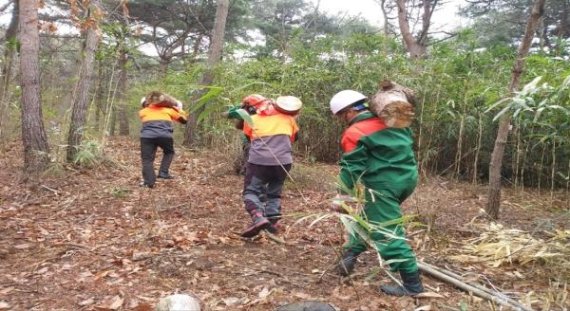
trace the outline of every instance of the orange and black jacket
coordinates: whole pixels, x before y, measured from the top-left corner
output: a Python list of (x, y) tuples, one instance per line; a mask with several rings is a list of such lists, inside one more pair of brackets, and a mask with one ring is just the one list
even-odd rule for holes
[(140, 134), (140, 138), (150, 138), (171, 137), (174, 130), (173, 125), (173, 121), (184, 124), (188, 121), (184, 112), (180, 112), (175, 108), (165, 107), (152, 104), (139, 111), (139, 116), (142, 122), (142, 126)]
[(297, 139), (299, 128), (293, 116), (278, 113), (273, 115), (261, 115), (257, 114), (251, 116), (253, 124), (244, 123), (243, 133), (248, 137), (251, 143), (249, 154), (248, 162), (253, 164), (269, 166), (275, 166), (293, 163), (292, 150), (292, 143)]

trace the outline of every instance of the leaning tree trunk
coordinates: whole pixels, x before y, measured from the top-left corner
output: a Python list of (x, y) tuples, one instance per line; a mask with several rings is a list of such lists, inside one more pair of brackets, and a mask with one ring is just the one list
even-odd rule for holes
[[(489, 169), (489, 179), (488, 202), (486, 207), (486, 211), (489, 217), (494, 220), (499, 219), (501, 194), (501, 171), (503, 162), (505, 147), (509, 132), (511, 117), (507, 112), (500, 118), (499, 127), (492, 154)], [(529, 50), (536, 30), (544, 11), (545, 0), (535, 0), (531, 13), (528, 19), (524, 36), (518, 50), (517, 58), (513, 67), (511, 82), (508, 89), (511, 94), (519, 88), (520, 80), (524, 65), (525, 58)]]
[(3, 133), (5, 126), (4, 122), (8, 109), (10, 99), (9, 92), (9, 87), (11, 83), (13, 74), (14, 60), (17, 48), (17, 38), (19, 19), (19, 1), (14, 1), (14, 6), (12, 12), (12, 17), (9, 25), (6, 31), (5, 36), (4, 58), (1, 70), (2, 78), (2, 84), (0, 87), (0, 139), (4, 138), (4, 133)]
[(81, 144), (85, 127), (87, 111), (89, 102), (89, 95), (93, 78), (95, 55), (100, 37), (100, 33), (98, 27), (97, 17), (100, 16), (98, 0), (92, 0), (88, 13), (85, 45), (81, 53), (83, 56), (79, 70), (79, 79), (76, 84), (73, 97), (71, 121), (68, 135), (67, 156), (67, 161), (72, 162), (78, 152), (78, 148)]
[[(398, 14), (398, 20), (400, 29), (406, 49), (410, 54), (411, 57), (415, 59), (425, 56), (427, 51), (426, 47), (424, 43), (416, 40), (413, 35), (410, 29), (408, 18), (408, 12), (406, 6), (406, 0), (397, 0)], [(427, 30), (429, 27), (429, 18), (428, 20), (428, 24), (422, 27)], [(426, 12), (423, 13), (426, 14)]]
[[(215, 20), (207, 63), (207, 67), (202, 77), (201, 84), (203, 86), (209, 86), (213, 81), (214, 74), (213, 73), (214, 66), (220, 61), (222, 55), (226, 22), (229, 8), (229, 0), (218, 0)], [(192, 145), (194, 141), (195, 132), (197, 124), (196, 123), (196, 118), (204, 109), (199, 109), (193, 111), (186, 126), (183, 144), (186, 146)], [(192, 98), (191, 102), (195, 102), (205, 92), (199, 92)]]
[(46, 132), (44, 126), (41, 106), (40, 85), (39, 52), (38, 11), (37, 1), (33, 0), (19, 0), (20, 10), (19, 20), (20, 24), (20, 64), (22, 96), (21, 118), (22, 126), (22, 137), (24, 149), (24, 172), (31, 173), (42, 171), (46, 169), (49, 163), (49, 147)]

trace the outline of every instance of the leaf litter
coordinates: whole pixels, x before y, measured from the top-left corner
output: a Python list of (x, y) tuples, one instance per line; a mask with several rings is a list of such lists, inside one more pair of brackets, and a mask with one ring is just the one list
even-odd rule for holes
[[(21, 150), (15, 147), (0, 160), (3, 169), (0, 173), (0, 220), (3, 224), (0, 234), (0, 309), (21, 310), (150, 310), (160, 298), (173, 293), (193, 292), (210, 310), (272, 310), (283, 304), (307, 300), (322, 301), (333, 304), (341, 310), (435, 310), (459, 307), (469, 303), (469, 310), (489, 310), (489, 305), (434, 279), (424, 277), (424, 283), (434, 294), (419, 299), (387, 297), (377, 292), (378, 285), (389, 279), (381, 272), (370, 277), (378, 262), (375, 254), (368, 252), (362, 255), (354, 277), (343, 281), (330, 272), (344, 239), (344, 231), (335, 217), (325, 217), (313, 223), (297, 220), (308, 215), (329, 212), (325, 199), (334, 196), (328, 187), (323, 187), (323, 176), (330, 176), (332, 184), (337, 168), (333, 165), (318, 164), (317, 177), (295, 178), (304, 181), (302, 185), (287, 185), (283, 195), (284, 231), (277, 236), (263, 235), (252, 241), (241, 239), (238, 234), (248, 223), (241, 201), (242, 177), (231, 175), (231, 159), (225, 154), (179, 149), (172, 170), (178, 178), (161, 182), (152, 190), (137, 187), (140, 175), (138, 145), (126, 139), (115, 139), (109, 146), (117, 165), (98, 167), (90, 170), (70, 167), (55, 176), (45, 176), (37, 183), (25, 182), (21, 175)], [(434, 178), (421, 185), (404, 207), (407, 214), (415, 214), (428, 229), (418, 231), (410, 239), (420, 259), (449, 268), (461, 274), (473, 274), (498, 288), (515, 290), (519, 293), (533, 293), (525, 299), (539, 310), (543, 305), (555, 310), (569, 307), (567, 296), (559, 293), (566, 285), (557, 278), (552, 263), (567, 260), (567, 221), (554, 221), (548, 233), (532, 234), (536, 219), (556, 219), (558, 209), (540, 208), (541, 197), (535, 195), (505, 194), (503, 227), (486, 228), (476, 221), (483, 203), (484, 187), (448, 183)], [(301, 177), (313, 164), (299, 162), (293, 174)], [(469, 256), (469, 262), (453, 260), (443, 254)], [(537, 207), (529, 211), (527, 207), (533, 204)], [(489, 260), (489, 264), (472, 261)]]

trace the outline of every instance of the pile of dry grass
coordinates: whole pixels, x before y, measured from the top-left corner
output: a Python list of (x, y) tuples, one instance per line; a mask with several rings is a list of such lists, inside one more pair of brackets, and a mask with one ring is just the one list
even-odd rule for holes
[(464, 263), (483, 263), (497, 267), (508, 264), (512, 264), (525, 265), (538, 263), (560, 268), (564, 271), (570, 271), (570, 248), (568, 244), (570, 240), (570, 230), (559, 230), (545, 234), (549, 237), (545, 239), (536, 238), (526, 231), (515, 229), (509, 229), (505, 228), (501, 225), (492, 223), (484, 228), (484, 232), (478, 237), (467, 241), (460, 251), (460, 255), (452, 256), (452, 259)]

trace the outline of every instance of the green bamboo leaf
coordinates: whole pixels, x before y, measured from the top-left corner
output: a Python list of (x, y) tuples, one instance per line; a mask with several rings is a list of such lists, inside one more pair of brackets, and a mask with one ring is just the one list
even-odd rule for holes
[(497, 114), (495, 116), (493, 119), (494, 123), (496, 121), (503, 115), (510, 110), (510, 106), (508, 106), (504, 108)]
[(520, 92), (523, 94), (527, 94), (531, 92), (536, 91), (537, 87), (537, 85), (542, 78), (541, 76), (538, 76), (529, 83), (524, 86), (522, 91)]
[(218, 96), (222, 93), (223, 89), (222, 87), (214, 86), (202, 86), (199, 88), (208, 89), (208, 91), (203, 95), (193, 104), (191, 109), (190, 110), (191, 113), (201, 110), (209, 101)]
[(546, 108), (551, 109), (555, 109), (562, 110), (566, 111), (567, 110), (566, 108), (559, 105), (551, 105)]
[(536, 123), (540, 117), (542, 113), (546, 108), (547, 107), (542, 107), (537, 109), (534, 117), (533, 122)]
[(498, 106), (504, 103), (505, 102), (512, 100), (512, 98), (508, 97), (510, 98), (506, 98), (502, 99), (495, 103), (485, 110), (485, 113), (487, 113), (489, 112)]
[(519, 115), (522, 110), (523, 112), (523, 109), (522, 108), (518, 108), (518, 110), (517, 108), (513, 114), (513, 118), (515, 118)]

